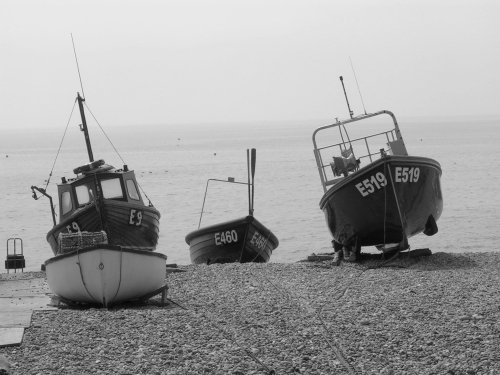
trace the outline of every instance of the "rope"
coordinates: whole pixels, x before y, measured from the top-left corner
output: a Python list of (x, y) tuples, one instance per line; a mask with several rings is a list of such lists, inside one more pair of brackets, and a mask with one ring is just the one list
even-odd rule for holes
[(124, 248), (120, 247), (120, 273), (118, 287), (117, 287), (115, 295), (113, 297), (112, 301), (114, 301), (120, 290), (122, 279), (123, 261), (123, 249)]
[[(276, 289), (286, 301), (293, 303), (310, 315), (316, 315), (324, 332), (322, 336), (323, 339), (331, 349), (339, 361), (347, 370), (350, 375), (357, 375), (361, 373), (356, 367), (349, 363), (341, 347), (330, 339), (331, 334), (326, 324), (321, 315), (324, 304), (317, 310), (312, 307), (306, 299), (295, 296), (283, 287), (277, 285), (264, 275), (259, 275), (252, 273), (255, 279), (261, 279), (261, 285), (270, 285)], [(186, 311), (191, 311), (198, 315), (202, 316), (211, 321), (216, 328), (228, 339), (241, 349), (243, 352), (268, 371), (269, 375), (276, 374), (275, 370), (270, 368), (255, 356), (252, 352), (236, 341), (234, 333), (230, 334), (214, 319), (206, 308), (204, 313), (194, 311), (170, 299), (168, 300)], [(389, 259), (376, 266), (372, 266), (361, 269), (352, 267), (361, 272), (353, 279), (358, 279), (367, 271), (371, 269), (378, 269), (397, 258), (400, 254), (398, 252)], [(346, 287), (338, 293), (337, 301), (344, 297), (349, 287)], [(210, 268), (208, 268), (213, 274), (218, 281), (218, 276), (216, 272)], [(262, 282), (262, 278), (265, 279), (266, 283)], [(300, 299), (304, 300), (302, 304)], [(227, 326), (225, 328), (231, 328)]]
[(84, 104), (87, 109), (93, 118), (94, 119), (104, 135), (107, 139), (110, 144), (113, 148), (116, 153), (124, 165), (126, 163), (106, 133), (101, 125), (92, 112), (86, 103), (85, 101)]
[(54, 161), (46, 184), (45, 189), (46, 190), (50, 182), (55, 165), (61, 149), (62, 147), (63, 142), (69, 126), (70, 121), (76, 105), (77, 100), (75, 99), (70, 115), (67, 122), (66, 127), (61, 140), (56, 156)]
[[(385, 247), (386, 241), (386, 229), (387, 209), (387, 184), (388, 186), (387, 177), (386, 179), (386, 183), (384, 187), (384, 211), (383, 230), (383, 241)], [(387, 164), (386, 160), (384, 160), (384, 176), (386, 173), (386, 168)]]
[[(355, 375), (359, 372), (349, 363), (345, 357), (345, 355), (339, 346), (331, 342), (327, 335), (323, 334), (323, 337), (340, 362), (342, 363), (349, 373)], [(327, 333), (331, 336), (325, 323), (321, 316), (321, 311), (324, 306), (321, 306), (317, 313), (320, 323), (323, 329)], [(346, 293), (344, 291), (343, 295)]]
[[(244, 347), (238, 343), (234, 337), (236, 335), (229, 335), (213, 318), (209, 317), (209, 318), (214, 324), (224, 335), (227, 338), (231, 341), (243, 351), (256, 362), (264, 368), (265, 368), (268, 373), (268, 375), (273, 375), (276, 373), (275, 370), (269, 367), (256, 357), (248, 348)], [(211, 268), (207, 266), (210, 271), (215, 277), (215, 279), (218, 279), (218, 275)], [(219, 285), (219, 283), (216, 284)]]
[(150, 199), (142, 187), (139, 183), (140, 182), (136, 181), (138, 186), (140, 190), (144, 195), (148, 201), (149, 202), (149, 206), (153, 206), (153, 205)]
[[(332, 350), (337, 358), (344, 366), (351, 375), (355, 375), (359, 374), (355, 367), (348, 362), (344, 353), (339, 345), (332, 342), (328, 337), (330, 334), (321, 316), (321, 311), (324, 306), (321, 306), (317, 312), (306, 300), (302, 305), (300, 301), (284, 288), (280, 288), (269, 279), (265, 276), (262, 276), (266, 281), (274, 287), (278, 292), (288, 300), (294, 302), (299, 308), (304, 310), (311, 315), (316, 315), (322, 327), (325, 332), (322, 336), (324, 340)], [(342, 292), (340, 297), (336, 298), (339, 299), (346, 293), (347, 286)]]
[[(127, 164), (120, 154), (103, 128), (91, 110), (86, 103), (85, 101), (84, 104), (94, 120), (97, 124), (104, 135), (120, 159), (124, 165)], [(148, 201), (150, 206), (153, 206), (150, 199), (140, 184), (137, 181), (137, 184), (140, 190), (146, 198)]]
[(97, 300), (89, 291), (85, 282), (81, 265), (80, 260), (80, 254), (79, 252), (80, 248), (78, 248), (76, 252), (77, 254), (77, 262), (79, 269), (81, 280), (84, 287), (87, 293), (92, 299)]
[[(306, 301), (302, 305), (299, 300), (299, 299), (293, 296), (289, 291), (284, 288), (280, 288), (264, 275), (258, 276), (254, 274), (253, 276), (258, 278), (262, 277), (287, 299), (290, 301), (294, 301), (297, 306), (312, 315), (316, 315), (322, 327), (325, 332), (322, 336), (325, 341), (332, 350), (337, 358), (344, 366), (351, 375), (356, 375), (360, 373), (353, 365), (348, 362), (342, 348), (330, 340), (328, 336), (331, 336), (325, 323), (321, 316), (321, 312), (324, 306), (323, 304), (317, 311)], [(397, 258), (401, 254), (398, 252), (392, 256), (392, 257), (378, 265), (363, 268), (361, 271), (354, 279), (358, 279), (368, 270), (381, 268), (381, 267)], [(338, 295), (337, 300), (340, 300), (346, 293), (348, 288), (346, 286)], [(359, 271), (361, 269), (353, 267)]]

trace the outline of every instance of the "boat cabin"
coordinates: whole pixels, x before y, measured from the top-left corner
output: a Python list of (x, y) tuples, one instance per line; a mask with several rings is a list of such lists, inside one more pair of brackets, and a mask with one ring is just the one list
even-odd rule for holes
[(67, 217), (73, 214), (77, 210), (89, 204), (93, 203), (95, 199), (100, 198), (107, 200), (115, 200), (135, 203), (144, 205), (142, 198), (138, 189), (134, 171), (129, 171), (126, 165), (121, 169), (116, 169), (110, 165), (104, 164), (103, 159), (74, 169), (78, 177), (70, 179), (62, 178), (62, 183), (58, 184), (58, 192), (60, 212), (60, 222), (64, 221)]

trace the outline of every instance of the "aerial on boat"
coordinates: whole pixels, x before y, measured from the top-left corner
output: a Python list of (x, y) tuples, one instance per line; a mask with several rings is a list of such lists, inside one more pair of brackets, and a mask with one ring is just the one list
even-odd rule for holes
[(107, 306), (127, 300), (139, 299), (164, 286), (166, 255), (154, 252), (158, 241), (160, 212), (150, 203), (144, 203), (134, 172), (125, 165), (119, 169), (107, 164), (101, 159), (95, 161), (90, 140), (84, 109), (85, 99), (78, 92), (76, 100), (79, 107), (89, 162), (72, 170), (76, 176), (70, 178), (62, 177), (57, 187), (59, 214), (59, 221), (56, 220), (56, 213), (52, 199), (45, 188), (32, 186), (33, 198), (38, 199), (37, 192), (49, 198), (53, 224), (47, 235), (47, 239), (55, 256), (45, 262), (48, 283), (53, 292), (63, 299), (72, 302), (91, 302)]
[[(238, 182), (231, 178), (227, 180), (211, 179), (207, 181), (198, 229), (186, 235), (185, 240), (189, 246), (191, 262), (195, 264), (204, 264), (238, 262), (268, 262), (274, 249), (278, 247), (279, 241), (271, 231), (254, 217), (254, 181), (256, 157), (256, 150), (247, 151), (248, 182)], [(247, 216), (200, 228), (209, 185), (210, 181), (248, 185), (249, 214)]]
[(320, 208), (324, 213), (328, 227), (333, 237), (332, 243), (337, 257), (353, 261), (358, 259), (362, 247), (373, 246), (385, 253), (394, 253), (409, 249), (408, 239), (420, 233), (431, 236), (438, 232), (437, 222), (442, 213), (443, 203), (440, 180), (442, 172), (440, 164), (436, 160), (426, 157), (409, 155), (396, 118), (392, 112), (386, 110), (354, 116), (349, 104), (342, 77), (340, 77), (346, 98), (350, 118), (317, 128), (312, 135), (315, 157), (324, 194), (320, 201)]

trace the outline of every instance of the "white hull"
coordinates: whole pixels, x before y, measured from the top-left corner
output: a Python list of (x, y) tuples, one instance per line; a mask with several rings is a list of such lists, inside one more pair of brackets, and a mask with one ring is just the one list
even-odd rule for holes
[(97, 303), (106, 307), (118, 303), (131, 300), (139, 299), (164, 286), (166, 275), (166, 258), (164, 254), (148, 251), (122, 248), (118, 246), (98, 245), (74, 252), (61, 255), (51, 258), (45, 262), (48, 285), (55, 294), (70, 301), (82, 303)]

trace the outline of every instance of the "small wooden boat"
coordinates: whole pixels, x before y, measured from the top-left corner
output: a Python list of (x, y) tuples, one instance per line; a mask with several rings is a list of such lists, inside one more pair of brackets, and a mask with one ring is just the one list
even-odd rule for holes
[[(273, 250), (279, 245), (279, 241), (273, 233), (253, 216), (254, 182), (256, 150), (251, 149), (251, 166), (249, 159), (249, 151), (247, 149), (248, 183), (238, 182), (231, 178), (227, 180), (209, 179), (207, 183), (198, 229), (186, 235), (185, 240), (189, 246), (191, 261), (195, 264), (203, 264), (237, 262), (268, 262)], [(245, 217), (205, 227), (200, 228), (208, 187), (210, 181), (224, 182), (248, 185), (249, 207), (249, 215)]]
[(98, 304), (106, 307), (127, 301), (144, 300), (159, 293), (165, 288), (166, 268), (166, 256), (160, 253), (108, 245), (95, 245), (59, 255), (49, 259), (45, 263), (48, 284), (51, 290), (65, 301), (81, 303)]
[[(438, 232), (436, 223), (442, 213), (443, 203), (440, 181), (442, 172), (439, 162), (429, 158), (408, 155), (396, 118), (392, 112), (384, 110), (354, 117), (347, 101), (351, 118), (318, 128), (313, 134), (314, 153), (324, 193), (320, 203), (333, 239), (332, 243), (336, 251), (344, 250), (344, 254), (355, 259), (362, 246), (375, 246), (382, 251), (401, 251), (409, 248), (408, 238), (421, 233), (431, 236)], [(378, 121), (370, 121), (368, 134), (352, 137), (353, 128), (362, 125), (358, 122), (387, 114), (393, 123), (387, 128), (380, 129)], [(362, 133), (361, 128), (355, 130)]]
[(46, 188), (31, 187), (34, 199), (39, 199), (37, 192), (47, 197), (50, 202), (53, 224), (53, 228), (47, 233), (47, 240), (56, 256), (46, 261), (46, 269), (48, 284), (53, 292), (68, 301), (80, 303), (98, 303), (104, 306), (124, 301), (143, 298), (163, 286), (166, 274), (166, 255), (153, 252), (158, 242), (160, 213), (152, 204), (146, 205), (142, 199), (134, 173), (125, 165), (120, 169), (116, 169), (102, 160), (94, 160), (83, 105), (84, 100), (78, 92), (77, 97), (82, 122), (81, 129), (84, 133), (89, 160), (89, 163), (74, 169), (75, 177), (67, 179), (62, 176), (62, 182), (57, 185), (57, 190), (59, 205), (59, 223), (56, 223), (56, 215), (52, 197), (47, 193)]

